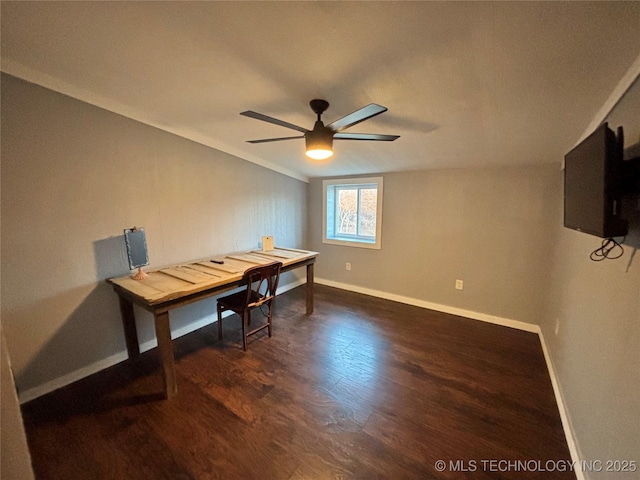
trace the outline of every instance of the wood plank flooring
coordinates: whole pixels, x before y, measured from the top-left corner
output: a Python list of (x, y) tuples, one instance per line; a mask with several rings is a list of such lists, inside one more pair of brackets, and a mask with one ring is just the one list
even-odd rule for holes
[(37, 479), (296, 479), (576, 478), (572, 471), (550, 471), (557, 461), (571, 461), (538, 335), (317, 285), (315, 314), (305, 317), (304, 286), (278, 296), (272, 339), (259, 334), (250, 339), (248, 352), (242, 352), (239, 319), (225, 321), (225, 339), (219, 343), (215, 323), (174, 341), (179, 392), (175, 398), (165, 401), (156, 349), (142, 355), (140, 361), (122, 363), (22, 406)]

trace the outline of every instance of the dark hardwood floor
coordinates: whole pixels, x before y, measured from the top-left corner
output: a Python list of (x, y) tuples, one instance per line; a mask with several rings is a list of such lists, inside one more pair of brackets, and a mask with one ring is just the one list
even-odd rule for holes
[(215, 323), (174, 341), (179, 393), (170, 401), (162, 400), (163, 387), (155, 348), (136, 362), (124, 362), (22, 406), (36, 475), (40, 479), (295, 479), (576, 478), (571, 471), (551, 471), (558, 462), (571, 460), (538, 336), (534, 334), (317, 285), (315, 313), (307, 318), (303, 286), (278, 297), (272, 339), (260, 334), (251, 338), (247, 353), (242, 352), (239, 320), (225, 322), (225, 340), (219, 343)]

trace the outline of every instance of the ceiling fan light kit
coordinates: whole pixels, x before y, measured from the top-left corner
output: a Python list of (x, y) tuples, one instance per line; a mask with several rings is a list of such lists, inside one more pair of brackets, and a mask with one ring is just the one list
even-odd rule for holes
[(251, 143), (262, 143), (300, 138), (304, 138), (306, 146), (306, 156), (316, 160), (325, 160), (333, 155), (333, 139), (349, 140), (395, 141), (399, 135), (389, 135), (358, 133), (341, 133), (346, 129), (370, 118), (385, 112), (387, 108), (377, 104), (370, 104), (326, 126), (321, 119), (321, 115), (328, 109), (329, 104), (326, 100), (315, 99), (310, 102), (311, 109), (318, 115), (312, 131), (256, 112), (250, 111), (241, 112), (242, 115), (301, 132), (305, 135), (292, 137), (284, 137), (247, 141)]
[(321, 121), (316, 121), (316, 123), (313, 130), (308, 132), (305, 136), (306, 150), (306, 156), (315, 160), (325, 160), (333, 155), (333, 132), (324, 126)]

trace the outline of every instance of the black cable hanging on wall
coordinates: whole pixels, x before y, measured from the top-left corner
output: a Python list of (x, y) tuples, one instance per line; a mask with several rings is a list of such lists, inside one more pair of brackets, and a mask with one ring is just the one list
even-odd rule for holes
[[(624, 250), (622, 246), (626, 238), (625, 236), (619, 244), (614, 238), (603, 239), (601, 246), (590, 254), (590, 259), (593, 261), (601, 261), (607, 259), (618, 259), (624, 254)], [(616, 254), (611, 252), (617, 252), (616, 248), (620, 252)]]

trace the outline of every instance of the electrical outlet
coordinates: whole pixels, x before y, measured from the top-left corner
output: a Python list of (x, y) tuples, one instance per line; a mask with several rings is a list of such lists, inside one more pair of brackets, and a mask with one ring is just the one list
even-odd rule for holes
[(351, 264), (350, 262), (346, 262), (345, 268), (347, 271), (351, 271)]
[(463, 280), (457, 279), (455, 282), (455, 289), (459, 290), (463, 290)]

